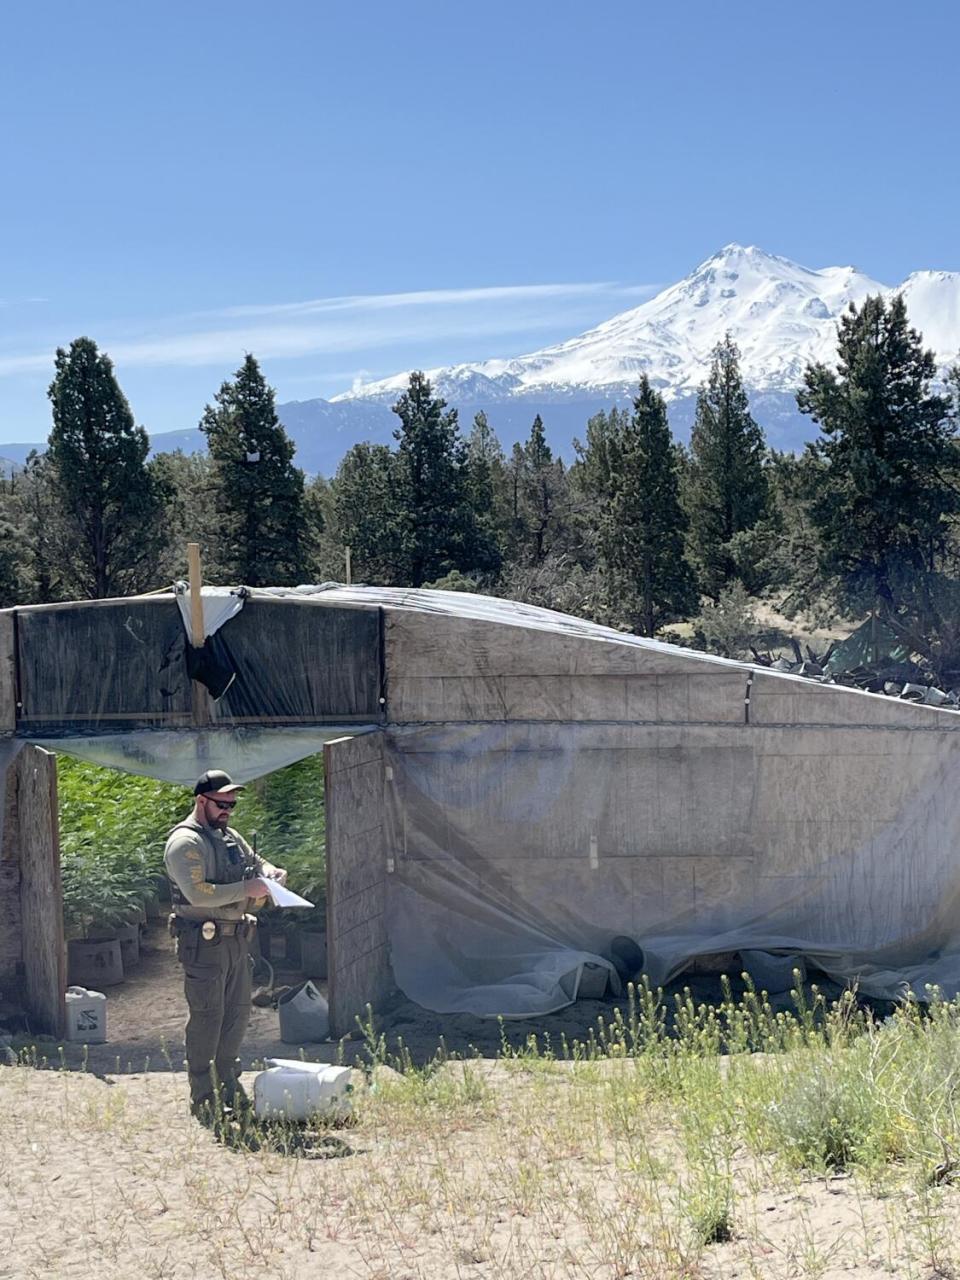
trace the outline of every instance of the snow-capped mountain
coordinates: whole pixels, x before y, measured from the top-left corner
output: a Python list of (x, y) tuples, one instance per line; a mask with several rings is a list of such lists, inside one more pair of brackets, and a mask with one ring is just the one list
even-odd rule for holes
[[(739, 346), (745, 384), (755, 394), (792, 393), (799, 385), (807, 362), (832, 360), (835, 352), (837, 319), (850, 302), (859, 304), (867, 295), (903, 293), (911, 321), (944, 365), (960, 350), (960, 272), (917, 272), (899, 286), (884, 285), (851, 266), (811, 269), (753, 247), (730, 244), (698, 266), (694, 272), (649, 301), (565, 342), (513, 359), (495, 359), (427, 371), (436, 391), (454, 404), (534, 397), (548, 402), (599, 394), (612, 399), (629, 393), (644, 371), (669, 401), (690, 397), (705, 378), (712, 350), (728, 331)], [(407, 384), (408, 372), (362, 385), (333, 398), (336, 403), (355, 401), (390, 403)]]
[[(813, 270), (750, 246), (729, 245), (652, 299), (572, 339), (523, 356), (427, 370), (436, 392), (459, 411), (463, 431), (468, 432), (473, 415), (483, 409), (506, 449), (528, 436), (534, 416), (542, 416), (550, 445), (568, 462), (573, 460), (572, 440), (583, 437), (589, 416), (614, 404), (629, 405), (643, 371), (668, 400), (671, 425), (679, 439), (686, 440), (693, 420), (697, 389), (706, 376), (712, 349), (729, 330), (740, 348), (742, 369), (753, 412), (771, 445), (780, 449), (799, 449), (816, 434), (816, 426), (797, 411), (795, 393), (807, 361), (834, 359), (837, 319), (851, 301), (859, 303), (869, 294), (903, 293), (911, 320), (943, 368), (955, 360), (960, 349), (960, 273), (921, 270), (896, 287), (880, 283), (850, 266)], [(358, 441), (393, 445), (397, 419), (390, 409), (407, 385), (409, 374), (404, 372), (333, 397), (280, 404), (277, 412), (297, 446), (297, 463), (311, 473), (334, 474), (343, 455)], [(200, 431), (153, 437), (154, 449), (203, 449), (206, 442)], [(21, 464), (33, 445), (4, 445), (4, 452)]]

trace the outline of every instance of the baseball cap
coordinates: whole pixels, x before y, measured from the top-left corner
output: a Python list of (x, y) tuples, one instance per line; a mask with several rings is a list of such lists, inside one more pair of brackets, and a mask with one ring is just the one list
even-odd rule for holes
[(194, 795), (197, 796), (221, 792), (235, 792), (243, 789), (242, 784), (235, 784), (227, 773), (221, 770), (208, 770), (199, 777), (194, 788)]

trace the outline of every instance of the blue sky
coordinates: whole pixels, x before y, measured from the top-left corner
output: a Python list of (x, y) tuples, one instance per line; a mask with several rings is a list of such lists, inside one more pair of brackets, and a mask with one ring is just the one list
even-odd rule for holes
[(105, 0), (95, 6), (52, 0), (6, 8), (0, 54), (0, 174), (0, 441), (44, 440), (49, 428), (48, 386), (55, 346), (87, 333), (110, 352), (138, 420), (152, 432), (192, 428), (218, 385), (253, 350), (282, 400), (334, 395), (358, 378), (530, 350), (568, 336), (639, 302), (729, 241), (754, 243), (813, 267), (851, 263), (888, 284), (919, 268), (960, 269), (956, 75), (960, 6), (938, 0), (909, 7), (899, 1), (599, 3), (535, 0), (369, 2), (170, 0), (160, 7)]

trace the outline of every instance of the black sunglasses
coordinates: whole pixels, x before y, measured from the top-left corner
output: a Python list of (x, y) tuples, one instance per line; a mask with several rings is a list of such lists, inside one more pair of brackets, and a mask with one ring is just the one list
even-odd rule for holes
[(223, 810), (231, 810), (237, 806), (237, 800), (224, 801), (218, 800), (212, 797), (206, 797), (207, 799), (212, 801), (217, 807)]

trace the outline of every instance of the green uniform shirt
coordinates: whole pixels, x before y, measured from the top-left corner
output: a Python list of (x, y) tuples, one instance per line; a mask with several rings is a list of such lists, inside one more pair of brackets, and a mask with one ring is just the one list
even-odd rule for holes
[(238, 832), (228, 827), (223, 831), (202, 825), (191, 815), (170, 832), (165, 846), (164, 861), (166, 872), (187, 902), (174, 904), (174, 913), (183, 919), (232, 921), (241, 919), (246, 908), (248, 895), (243, 881), (244, 871), (251, 867), (253, 874), (259, 875), (270, 866), (254, 852)]

